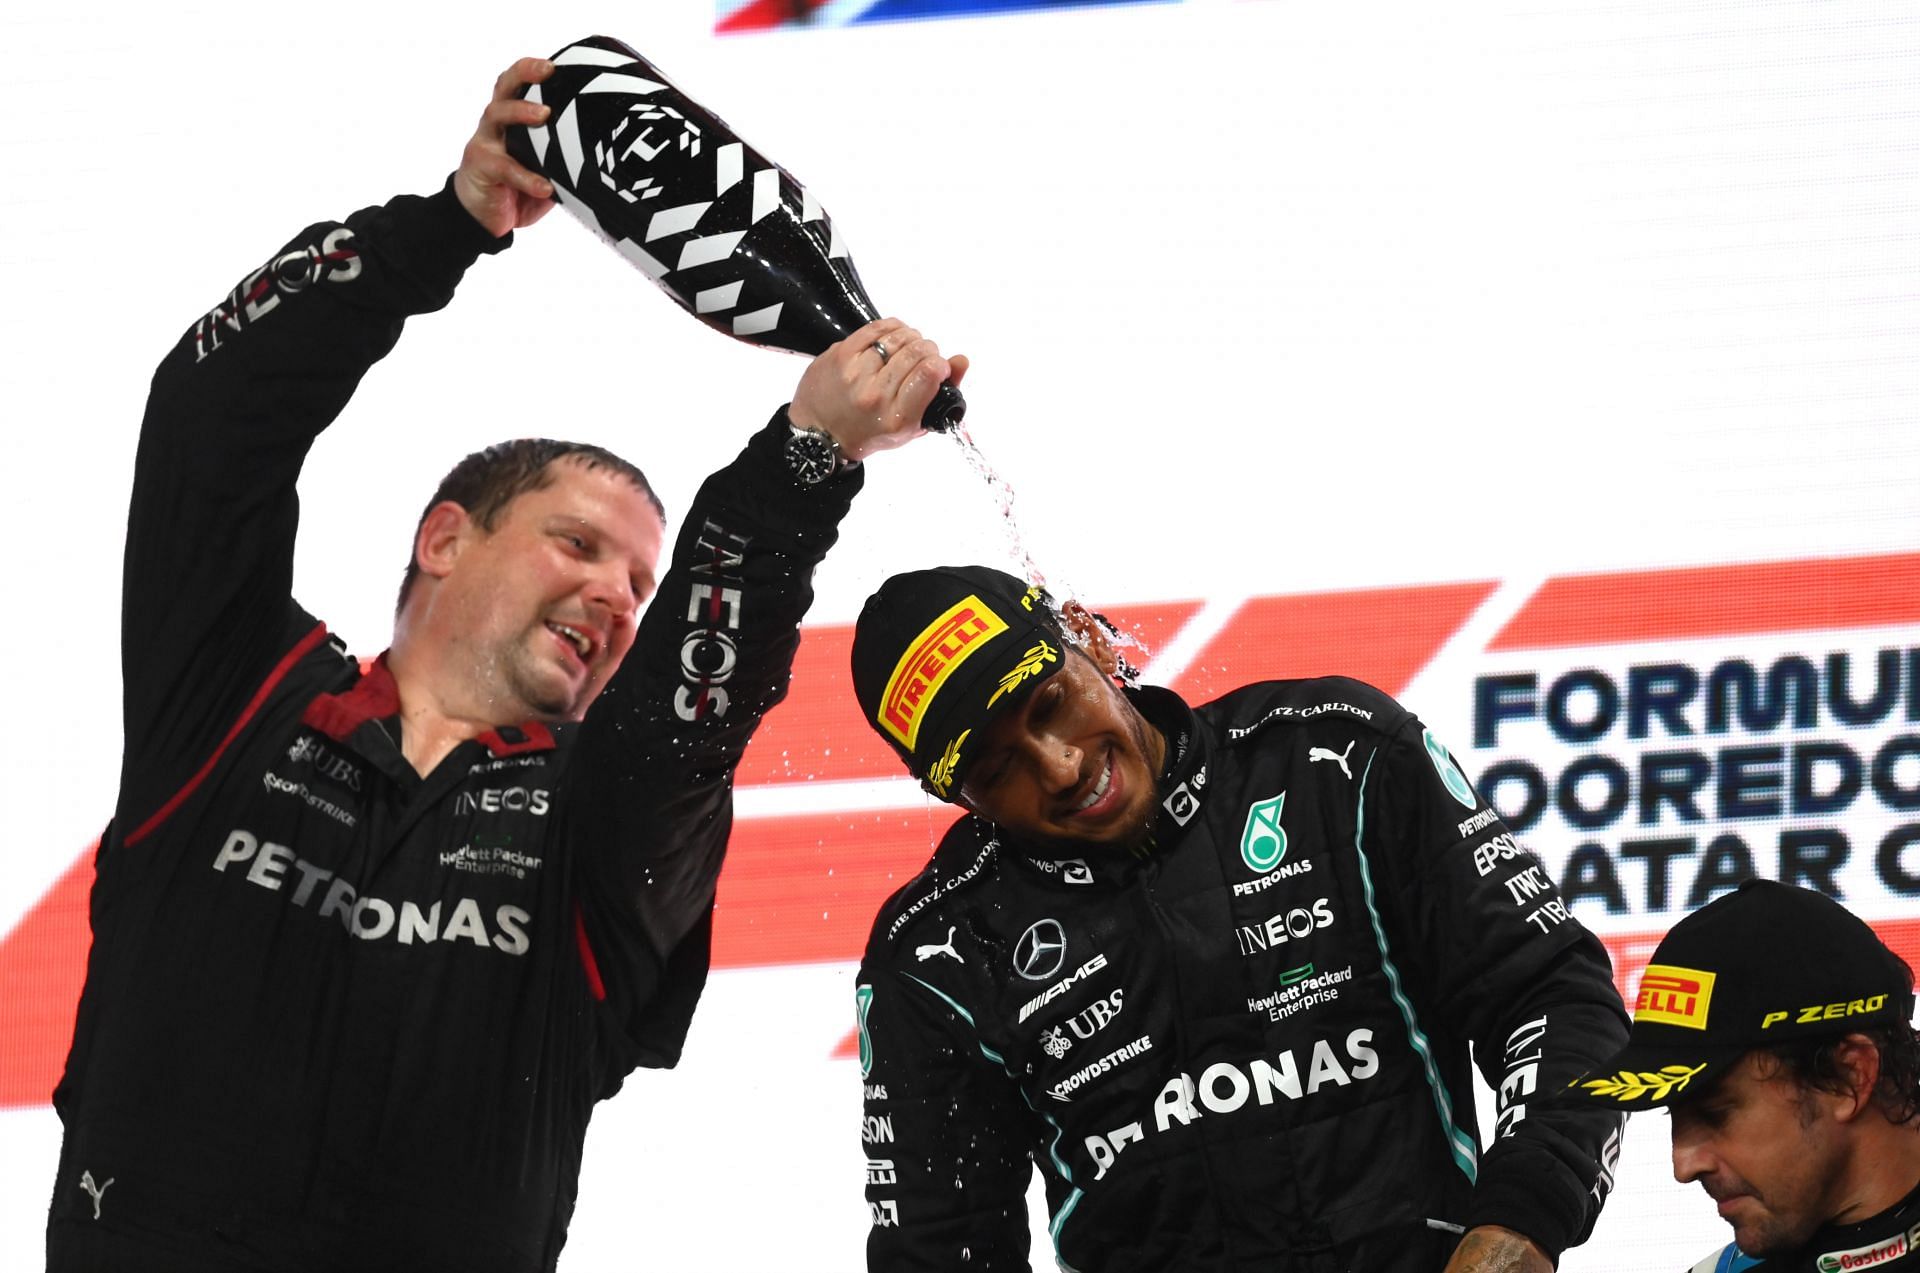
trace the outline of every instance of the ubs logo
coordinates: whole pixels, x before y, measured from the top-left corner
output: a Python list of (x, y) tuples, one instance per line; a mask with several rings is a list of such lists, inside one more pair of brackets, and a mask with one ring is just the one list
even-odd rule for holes
[(289, 764), (309, 763), (319, 775), (344, 784), (356, 794), (363, 790), (363, 778), (360, 769), (311, 734), (302, 733), (287, 750)]
[(1063, 965), (1065, 956), (1065, 942), (1063, 929), (1056, 919), (1047, 918), (1036, 922), (1023, 933), (1014, 950), (1013, 965), (1016, 972), (1026, 980), (1040, 981), (1053, 977)]

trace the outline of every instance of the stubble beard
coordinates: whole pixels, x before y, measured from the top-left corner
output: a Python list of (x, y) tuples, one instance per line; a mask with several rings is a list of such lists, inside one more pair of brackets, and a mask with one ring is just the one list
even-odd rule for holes
[(1753, 1257), (1766, 1258), (1790, 1254), (1804, 1245), (1819, 1228), (1818, 1222), (1804, 1219), (1797, 1223), (1770, 1213), (1757, 1223), (1745, 1227), (1753, 1232), (1743, 1232), (1741, 1227), (1735, 1227), (1735, 1239), (1742, 1253)]
[(516, 712), (523, 708), (527, 718), (549, 722), (573, 719), (576, 697), (573, 688), (541, 656), (528, 648), (548, 632), (544, 624), (537, 624), (531, 636), (511, 648), (506, 657), (496, 662), (496, 670), (503, 693), (499, 697), (514, 705)]

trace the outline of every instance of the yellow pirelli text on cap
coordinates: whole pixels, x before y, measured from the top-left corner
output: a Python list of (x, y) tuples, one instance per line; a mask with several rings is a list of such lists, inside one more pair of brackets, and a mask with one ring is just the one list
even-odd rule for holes
[(915, 748), (920, 722), (944, 683), (961, 664), (988, 641), (1009, 629), (1007, 623), (973, 594), (945, 611), (915, 638), (894, 668), (882, 695), (876, 723), (910, 751)]
[(1643, 973), (1634, 1011), (1634, 1022), (1650, 1022), (1701, 1030), (1707, 1029), (1710, 999), (1716, 976), (1713, 972), (1673, 966), (1649, 964)]

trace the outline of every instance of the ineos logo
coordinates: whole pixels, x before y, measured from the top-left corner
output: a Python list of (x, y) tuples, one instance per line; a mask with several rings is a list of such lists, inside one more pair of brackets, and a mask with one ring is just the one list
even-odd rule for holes
[(1053, 977), (1061, 968), (1065, 957), (1065, 941), (1062, 927), (1056, 919), (1048, 918), (1036, 922), (1023, 933), (1016, 946), (1013, 958), (1014, 970), (1027, 980), (1040, 981)]

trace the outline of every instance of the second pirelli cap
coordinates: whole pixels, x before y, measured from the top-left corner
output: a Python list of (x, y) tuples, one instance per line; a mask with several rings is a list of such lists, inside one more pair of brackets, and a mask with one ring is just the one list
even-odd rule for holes
[(867, 720), (936, 796), (948, 800), (958, 790), (971, 757), (969, 745), (992, 718), (1010, 708), (1062, 667), (1064, 644), (1060, 626), (1045, 591), (998, 570), (977, 566), (949, 566), (894, 575), (868, 599), (856, 624), (851, 657), (856, 697)]
[(1913, 976), (1903, 961), (1861, 920), (1823, 893), (1753, 879), (1678, 922), (1656, 948), (1640, 982), (1629, 1041), (1624, 1050), (1572, 1084), (1569, 1095), (1623, 1110), (1652, 1109), (1696, 1096), (1753, 1048), (1845, 1033), (1872, 1025), (1909, 1022), (1913, 1004)]

